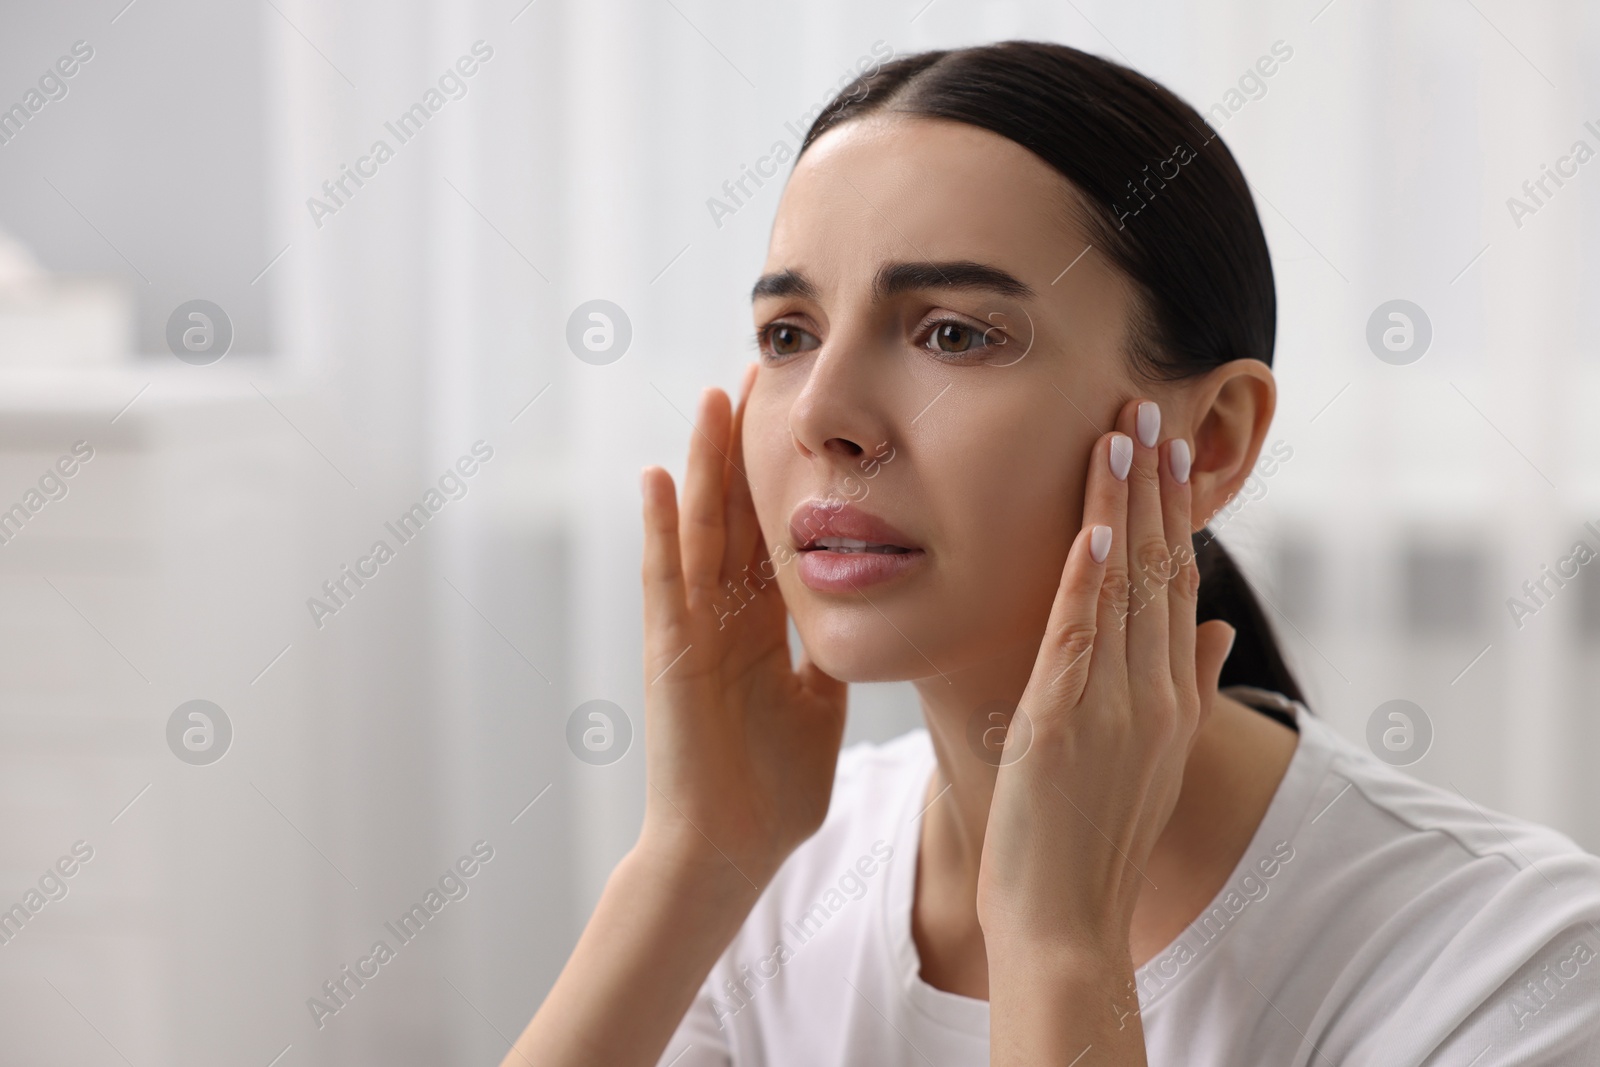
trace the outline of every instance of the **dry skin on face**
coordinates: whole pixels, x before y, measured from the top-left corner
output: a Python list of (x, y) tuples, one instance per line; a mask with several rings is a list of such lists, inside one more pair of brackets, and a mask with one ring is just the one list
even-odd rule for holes
[[(794, 561), (779, 569), (778, 584), (810, 656), (826, 672), (845, 681), (896, 680), (951, 674), (1038, 643), (1071, 541), (1079, 529), (1088, 449), (1136, 389), (1124, 349), (1130, 284), (1090, 244), (1065, 210), (1075, 192), (1061, 175), (1017, 143), (967, 124), (908, 116), (868, 116), (827, 132), (801, 158), (780, 201), (763, 274), (796, 271), (815, 287), (815, 297), (761, 295), (753, 304), (756, 328), (778, 322), (798, 329), (776, 355), (766, 344), (744, 421), (744, 452), (758, 518), (769, 551), (794, 547), (788, 528), (794, 509), (806, 500), (847, 500), (903, 532), (926, 555), (903, 576), (853, 592), (820, 592), (802, 584)], [(976, 262), (1008, 272), (1032, 290), (1031, 296), (935, 286), (876, 296), (873, 280), (887, 263)], [(894, 458), (873, 468), (863, 466), (887, 443)], [(940, 327), (935, 320), (952, 320), (971, 329)]]

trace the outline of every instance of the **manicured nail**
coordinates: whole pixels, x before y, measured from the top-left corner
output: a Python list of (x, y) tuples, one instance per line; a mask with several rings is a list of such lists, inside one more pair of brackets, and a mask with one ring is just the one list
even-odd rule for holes
[(1185, 439), (1176, 437), (1171, 443), (1169, 455), (1169, 461), (1174, 478), (1180, 484), (1187, 482), (1191, 467), (1192, 459), (1189, 447)]
[(1091, 530), (1090, 549), (1092, 558), (1097, 563), (1103, 563), (1106, 559), (1112, 543), (1112, 528), (1105, 525), (1097, 525)]
[(1157, 444), (1160, 427), (1160, 407), (1154, 402), (1146, 401), (1139, 404), (1136, 413), (1136, 431), (1141, 442), (1147, 447), (1153, 447)]
[(1125, 481), (1130, 470), (1133, 456), (1132, 439), (1122, 434), (1118, 433), (1112, 435), (1109, 453), (1109, 460), (1111, 472), (1119, 480)]

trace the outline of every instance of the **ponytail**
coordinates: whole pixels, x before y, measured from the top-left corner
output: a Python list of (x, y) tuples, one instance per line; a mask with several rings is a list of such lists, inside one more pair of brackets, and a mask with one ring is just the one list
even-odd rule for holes
[(1197, 624), (1220, 618), (1236, 630), (1234, 645), (1221, 671), (1218, 689), (1238, 685), (1279, 693), (1292, 700), (1304, 703), (1302, 691), (1288, 668), (1258, 599), (1235, 561), (1226, 551), (1208, 527), (1192, 535), (1192, 544), (1200, 577), (1197, 611)]

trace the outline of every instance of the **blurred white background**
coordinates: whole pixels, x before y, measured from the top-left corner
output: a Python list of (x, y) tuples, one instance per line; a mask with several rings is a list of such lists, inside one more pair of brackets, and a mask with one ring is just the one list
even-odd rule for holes
[[(732, 386), (752, 353), (747, 289), (760, 267), (781, 175), (718, 221), (707, 203), (780, 140), (793, 149), (818, 104), (872, 56), (1022, 37), (1061, 41), (1129, 63), (1208, 112), (1253, 184), (1278, 271), (1280, 409), (1270, 439), (1291, 453), (1221, 528), (1264, 594), (1314, 710), (1359, 743), (1385, 700), (1413, 700), (1432, 722), (1433, 742), (1410, 772), (1600, 847), (1598, 566), (1588, 566), (1518, 625), (1506, 603), (1583, 541), (1600, 550), (1599, 422), (1600, 162), (1559, 163), (1579, 140), (1600, 151), (1600, 8), (1574, 0), (1059, 2), (734, 3), (723, 0), (404, 0), (358, 3), (103, 0), (0, 6), (0, 108), (0, 203), (0, 487), (0, 508), (26, 507), (0, 553), (0, 910), (18, 904), (80, 840), (94, 853), (0, 948), (0, 1060), (11, 1064), (494, 1064), (552, 983), (611, 866), (632, 841), (643, 805), (642, 746), (604, 767), (579, 762), (565, 743), (568, 714), (593, 698), (641, 715), (637, 470), (654, 461), (681, 472), (693, 403), (703, 384)], [(319, 628), (307, 606), (480, 440), (494, 450), (466, 488)], [(480, 840), (494, 851), (448, 907), (319, 1027), (306, 1003), (336, 979)], [(166, 350), (168, 316), (197, 297), (222, 306), (235, 332), (226, 359), (192, 366)], [(195, 767), (168, 748), (168, 718), (195, 698), (223, 708), (234, 731), (225, 759)], [(591, 366), (567, 347), (567, 317), (592, 298), (619, 304), (633, 329), (622, 359)], [(1367, 319), (1394, 298), (1421, 306), (1433, 332), (1423, 359), (1394, 366), (1368, 348)], [(854, 688), (850, 738), (893, 736), (918, 722), (908, 685)], [(320, 218), (306, 206), (382, 138), (395, 153)], [(454, 68), (468, 76), (404, 145), (386, 129)], [(34, 512), (26, 495), (81, 440), (94, 454)], [(1268, 78), (1247, 75), (1278, 41), (1293, 52)], [(79, 41), (93, 54), (50, 81)], [(1572, 174), (1524, 192), (1559, 164)]]

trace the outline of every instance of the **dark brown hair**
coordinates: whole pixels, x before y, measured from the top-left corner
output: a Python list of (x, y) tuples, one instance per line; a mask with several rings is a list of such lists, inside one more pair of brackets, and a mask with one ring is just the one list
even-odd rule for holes
[[(1128, 68), (1067, 46), (1042, 42), (1008, 41), (966, 49), (929, 51), (896, 58), (849, 83), (812, 123), (797, 155), (840, 123), (881, 111), (957, 121), (984, 129), (1024, 146), (1065, 177), (1080, 195), (1075, 210), (1093, 246), (1131, 280), (1136, 294), (1129, 354), (1138, 373), (1152, 380), (1182, 380), (1239, 357), (1272, 363), (1276, 320), (1275, 290), (1268, 248), (1248, 185), (1231, 153), (1198, 112), (1161, 85)], [(1201, 577), (1198, 620), (1225, 619), (1238, 633), (1219, 684), (1248, 684), (1304, 700), (1257, 598), (1235, 562), (1207, 528), (1192, 538)]]

